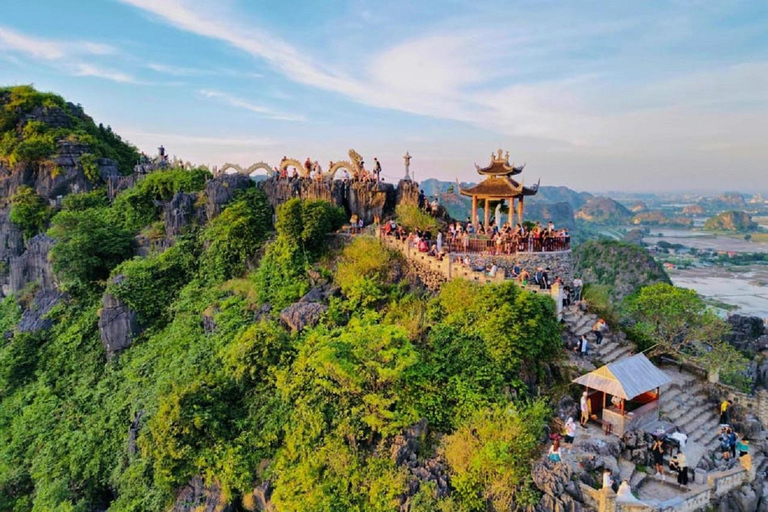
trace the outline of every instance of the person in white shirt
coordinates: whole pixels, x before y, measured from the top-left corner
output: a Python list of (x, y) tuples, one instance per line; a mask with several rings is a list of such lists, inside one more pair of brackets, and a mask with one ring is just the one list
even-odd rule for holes
[(580, 412), (581, 414), (580, 419), (580, 423), (583, 428), (586, 428), (586, 425), (589, 420), (589, 406), (587, 396), (588, 396), (587, 391), (584, 391), (581, 398), (580, 403)]

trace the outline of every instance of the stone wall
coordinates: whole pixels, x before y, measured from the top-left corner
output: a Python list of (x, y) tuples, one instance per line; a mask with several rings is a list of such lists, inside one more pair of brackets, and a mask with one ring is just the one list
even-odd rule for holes
[[(408, 244), (390, 237), (380, 237), (385, 244), (403, 254), (412, 265), (412, 269), (423, 283), (431, 290), (436, 291), (443, 283), (456, 278), (463, 279), (483, 284), (499, 284), (508, 280), (500, 262), (496, 262), (500, 269), (492, 278), (483, 272), (473, 270), (454, 260), (460, 258), (460, 254), (451, 254), (442, 260), (431, 257), (413, 248)], [(557, 315), (562, 314), (563, 291), (560, 286), (554, 285), (548, 290), (542, 290), (535, 286), (528, 285), (524, 288), (531, 293), (545, 293), (550, 295), (555, 302)], [(530, 259), (525, 261), (548, 261), (561, 266), (566, 265), (569, 260), (569, 250), (567, 255), (563, 254), (557, 255), (553, 253), (544, 254), (547, 258), (538, 260)], [(506, 265), (511, 268), (514, 262), (506, 261)], [(511, 258), (515, 256), (499, 256), (494, 258)]]

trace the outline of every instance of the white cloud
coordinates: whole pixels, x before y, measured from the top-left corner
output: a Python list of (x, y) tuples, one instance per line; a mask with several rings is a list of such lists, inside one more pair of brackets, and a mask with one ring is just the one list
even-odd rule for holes
[(84, 76), (95, 77), (121, 83), (138, 83), (133, 77), (127, 74), (117, 71), (101, 68), (95, 65), (81, 62), (76, 65), (74, 73), (77, 76)]
[(0, 48), (24, 54), (33, 58), (52, 61), (64, 58), (80, 55), (109, 55), (115, 53), (115, 49), (111, 46), (104, 44), (85, 41), (61, 41), (31, 37), (6, 27), (0, 26)]
[(83, 59), (91, 57), (98, 57), (117, 54), (116, 49), (109, 45), (87, 41), (61, 41), (34, 37), (0, 26), (0, 48), (19, 55), (42, 61), (49, 65), (77, 76), (100, 78), (120, 83), (141, 83), (129, 74), (105, 68)]
[(271, 119), (285, 121), (305, 121), (304, 116), (290, 114), (279, 112), (265, 106), (256, 104), (230, 94), (215, 90), (205, 89), (199, 91), (200, 95), (206, 98), (218, 100), (231, 106), (243, 109), (263, 116)]

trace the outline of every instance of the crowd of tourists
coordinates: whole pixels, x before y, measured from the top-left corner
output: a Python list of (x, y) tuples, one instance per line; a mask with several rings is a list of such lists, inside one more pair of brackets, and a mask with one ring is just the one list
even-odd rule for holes
[(468, 218), (465, 223), (455, 222), (448, 226), (448, 242), (453, 252), (483, 252), (496, 255), (506, 255), (518, 252), (542, 252), (564, 250), (570, 247), (570, 235), (567, 228), (557, 229), (551, 221), (544, 228), (538, 221), (529, 229), (524, 225), (519, 223), (514, 226), (507, 222), (499, 226), (492, 219), (486, 228), (481, 222), (476, 228)]
[(383, 225), (381, 230), (382, 236), (391, 237), (408, 245), (413, 249), (423, 253), (440, 261), (450, 257), (453, 263), (463, 266), (476, 272), (483, 272), (489, 277), (496, 277), (499, 272), (503, 272), (506, 278), (513, 279), (523, 286), (535, 286), (543, 290), (549, 289), (556, 283), (564, 289), (564, 306), (581, 299), (582, 280), (577, 278), (572, 284), (566, 284), (560, 276), (553, 276), (550, 267), (540, 267), (527, 269), (515, 262), (508, 269), (500, 268), (497, 263), (483, 255), (477, 256), (466, 250), (467, 245), (462, 243), (457, 245), (456, 240), (467, 239), (469, 231), (462, 223), (458, 222), (450, 224), (446, 235), (439, 229), (435, 235), (430, 231), (417, 229), (407, 231), (392, 219)]

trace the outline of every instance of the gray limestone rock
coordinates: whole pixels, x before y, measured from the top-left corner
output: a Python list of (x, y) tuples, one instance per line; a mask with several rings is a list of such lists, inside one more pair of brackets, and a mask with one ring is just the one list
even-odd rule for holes
[[(110, 294), (105, 293), (102, 300), (102, 308), (98, 324), (100, 335), (108, 357), (112, 357), (117, 353), (131, 346), (138, 335), (143, 331), (138, 321), (137, 314), (117, 298)], [(113, 281), (118, 282), (123, 279), (123, 276), (116, 276)]]
[(206, 211), (208, 220), (212, 219), (220, 213), (228, 202), (232, 200), (237, 191), (246, 189), (252, 186), (253, 184), (249, 177), (238, 174), (223, 174), (207, 182), (205, 191), (207, 199)]
[(198, 195), (179, 192), (169, 201), (163, 205), (166, 237), (174, 238), (180, 234), (188, 225), (192, 223), (196, 216), (195, 203)]
[(307, 326), (315, 326), (323, 314), (327, 311), (328, 307), (323, 304), (308, 302), (299, 302), (291, 305), (282, 310), (279, 317), (294, 331), (301, 331)]
[(11, 258), (9, 267), (10, 271), (10, 291), (16, 292), (21, 290), (30, 283), (36, 283), (44, 290), (55, 290), (55, 277), (48, 256), (50, 251), (54, 244), (54, 240), (44, 234), (39, 234), (28, 240), (26, 250), (19, 256)]
[(220, 486), (214, 483), (208, 484), (200, 476), (196, 476), (189, 481), (177, 494), (175, 502), (168, 512), (233, 512), (234, 508), (228, 504)]
[(23, 311), (22, 317), (17, 327), (18, 332), (32, 332), (40, 330), (46, 330), (53, 326), (53, 321), (47, 318), (48, 313), (61, 301), (64, 296), (62, 292), (50, 289), (46, 290), (41, 288), (35, 295), (30, 306)]

